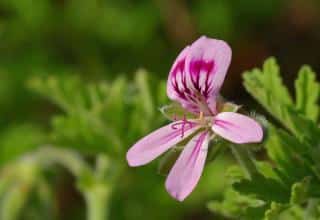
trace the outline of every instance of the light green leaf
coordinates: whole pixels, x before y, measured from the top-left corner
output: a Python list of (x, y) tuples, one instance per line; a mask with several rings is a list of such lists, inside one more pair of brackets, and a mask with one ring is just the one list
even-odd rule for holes
[(217, 213), (227, 218), (238, 219), (248, 219), (243, 217), (249, 214), (248, 209), (252, 208), (259, 209), (259, 208), (264, 206), (264, 202), (260, 200), (258, 200), (252, 197), (244, 195), (242, 195), (235, 191), (230, 188), (228, 188), (224, 194), (224, 198), (223, 201), (212, 201), (207, 204), (209, 210), (215, 213)]
[(286, 181), (290, 182), (294, 182), (301, 179), (306, 175), (310, 175), (312, 172), (308, 166), (307, 166), (309, 158), (304, 157), (308, 151), (308, 146), (301, 143), (296, 139), (283, 130), (274, 128), (275, 127), (270, 126), (269, 130), (270, 136), (266, 142), (266, 148), (268, 155), (277, 165), (277, 169), (279, 169), (282, 174), (282, 177), (286, 176)]
[(317, 137), (320, 136), (320, 130), (316, 124), (315, 124), (309, 119), (297, 111), (288, 92), (288, 89), (283, 85), (282, 80), (279, 74), (279, 68), (276, 63), (274, 58), (269, 58), (264, 64), (262, 70), (256, 69), (244, 73), (244, 85), (247, 90), (260, 104), (286, 128), (290, 131), (300, 139), (305, 139), (313, 145), (318, 143)]
[(153, 99), (148, 83), (148, 78), (147, 73), (145, 70), (141, 69), (137, 71), (135, 79), (137, 90), (138, 88), (139, 94), (138, 92), (139, 100), (139, 101), (143, 103), (143, 108), (144, 112), (146, 115), (144, 116), (151, 117), (155, 112), (155, 111)]
[[(245, 85), (246, 89), (264, 105), (268, 98), (266, 91), (272, 92), (273, 97), (274, 95), (278, 102), (288, 105), (292, 104), (292, 99), (289, 94), (288, 90), (283, 84), (282, 80), (280, 76), (280, 72), (279, 67), (274, 58), (269, 58), (264, 62), (262, 70), (258, 69), (254, 69), (250, 71), (244, 73)], [(273, 104), (270, 108), (274, 107)]]
[(265, 212), (265, 216), (264, 220), (279, 220), (279, 216), (281, 213), (283, 211), (289, 207), (288, 205), (272, 202), (269, 209)]
[(287, 189), (286, 186), (282, 185), (281, 182), (271, 178), (267, 178), (261, 175), (256, 175), (252, 180), (248, 180), (244, 179), (239, 182), (234, 183), (233, 187), (236, 190), (240, 193), (244, 195), (248, 195), (253, 196), (257, 199), (267, 202), (272, 202), (274, 201), (280, 203), (286, 203), (290, 194), (290, 190)]
[(20, 125), (17, 125), (9, 127), (3, 132), (0, 135), (0, 166), (1, 166), (10, 161), (15, 159), (25, 153), (38, 148), (42, 144), (46, 143), (48, 138), (46, 133), (40, 128), (35, 125), (29, 124), (24, 124)]
[(291, 190), (291, 195), (290, 202), (292, 205), (295, 204), (302, 204), (307, 201), (308, 197), (309, 199), (309, 194), (311, 178), (309, 177), (305, 177), (303, 180), (292, 185)]
[(296, 99), (296, 109), (308, 118), (315, 122), (317, 122), (319, 114), (319, 109), (320, 107), (318, 103), (320, 92), (320, 86), (318, 82), (316, 82), (316, 75), (309, 66), (304, 66), (300, 69), (299, 74), (297, 80), (295, 81)]

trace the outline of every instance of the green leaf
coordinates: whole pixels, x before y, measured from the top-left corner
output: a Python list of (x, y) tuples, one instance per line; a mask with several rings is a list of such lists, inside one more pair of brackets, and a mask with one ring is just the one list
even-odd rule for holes
[(265, 216), (264, 220), (278, 220), (279, 218), (279, 214), (280, 216), (281, 212), (288, 208), (288, 205), (286, 205), (278, 203), (272, 202), (269, 209), (265, 212)]
[(41, 146), (41, 144), (45, 144), (48, 138), (44, 131), (40, 128), (34, 125), (30, 124), (23, 124), (21, 125), (17, 125), (9, 127), (5, 131), (0, 134), (0, 166), (1, 166), (10, 161), (15, 159), (20, 156), (24, 154)]
[[(247, 90), (263, 104), (267, 101), (268, 97), (266, 91), (272, 92), (272, 95), (276, 98), (279, 103), (288, 105), (292, 104), (292, 99), (289, 94), (288, 90), (283, 84), (282, 80), (280, 76), (280, 72), (279, 67), (274, 58), (269, 58), (264, 62), (262, 70), (258, 69), (254, 69), (251, 71), (245, 72), (243, 77), (245, 81), (244, 84)], [(274, 108), (275, 106), (273, 105), (269, 108)]]
[(261, 175), (256, 175), (252, 180), (248, 180), (244, 179), (239, 182), (234, 183), (233, 187), (240, 193), (244, 195), (251, 195), (255, 197), (255, 198), (266, 202), (270, 202), (274, 201), (280, 203), (286, 203), (289, 197), (290, 193), (290, 191), (278, 181), (274, 179), (270, 178), (267, 178)]
[(271, 126), (269, 127), (270, 136), (266, 142), (266, 148), (268, 155), (277, 165), (277, 169), (279, 169), (282, 174), (282, 177), (286, 176), (286, 180), (282, 179), (283, 181), (293, 183), (302, 178), (306, 175), (311, 175), (312, 171), (308, 165), (310, 161), (307, 155), (309, 148), (309, 146), (302, 143), (292, 136), (291, 136), (286, 132), (280, 129), (277, 129)]
[(52, 130), (51, 134), (52, 142), (61, 146), (75, 148), (86, 154), (92, 154), (100, 152), (107, 152), (113, 154), (119, 153), (118, 152), (122, 146), (121, 141), (119, 137), (112, 128), (102, 122), (100, 119), (93, 115), (86, 112), (81, 113), (83, 114), (74, 114), (67, 116), (61, 115), (52, 117)]
[(279, 74), (279, 68), (274, 58), (269, 58), (264, 64), (262, 70), (258, 69), (253, 69), (255, 70), (245, 72), (243, 76), (244, 78), (244, 85), (247, 90), (260, 104), (286, 128), (290, 131), (300, 139), (305, 139), (312, 145), (318, 144), (318, 138), (316, 138), (320, 136), (320, 130), (316, 124), (306, 117), (298, 112), (295, 107), (286, 87), (283, 85), (282, 80)]
[[(247, 196), (245, 195), (241, 195), (237, 192), (233, 190), (229, 187), (224, 194), (224, 198), (223, 201), (212, 201), (208, 203), (208, 209), (213, 212), (223, 216), (227, 218), (238, 219), (248, 219), (243, 217), (249, 215), (248, 210), (251, 212), (251, 208), (260, 209), (258, 208), (264, 205), (264, 203), (263, 202), (252, 197)], [(255, 217), (260, 216), (258, 213), (255, 213)], [(250, 213), (253, 218), (252, 213)]]
[[(162, 93), (165, 93), (165, 89), (164, 85), (162, 81), (158, 82), (153, 82), (148, 76), (147, 72), (139, 70), (135, 79), (135, 83), (130, 85), (132, 90), (128, 93), (129, 98), (130, 96), (128, 110), (130, 113), (126, 121), (127, 129), (125, 134), (129, 143), (136, 141), (137, 137), (141, 137), (164, 122), (164, 118), (160, 116), (157, 110), (160, 103), (163, 104), (163, 98), (165, 97), (158, 95), (162, 89)], [(131, 130), (128, 137), (128, 130)]]
[(259, 162), (256, 162), (257, 167), (259, 171), (265, 178), (269, 178), (274, 179), (280, 182), (282, 183), (280, 184), (284, 184), (276, 171), (272, 166), (270, 162), (261, 161), (257, 161)]
[(141, 70), (137, 72), (133, 82), (129, 82), (125, 77), (121, 76), (117, 77), (113, 82), (84, 82), (72, 75), (61, 77), (34, 78), (29, 81), (29, 88), (48, 99), (64, 111), (52, 117), (52, 131), (51, 133), (52, 141), (60, 146), (76, 148), (86, 154), (90, 154), (102, 152), (123, 157), (123, 154), (127, 147), (139, 138), (163, 123), (163, 118), (158, 115), (156, 104), (163, 101), (163, 97), (158, 97), (158, 93), (165, 88), (161, 84), (151, 87), (147, 75), (147, 71)]
[(154, 104), (153, 102), (153, 98), (148, 84), (148, 80), (147, 73), (145, 70), (141, 69), (137, 71), (135, 79), (136, 86), (139, 92), (138, 94), (140, 101), (139, 99), (140, 103), (142, 100), (143, 104), (143, 109), (146, 116), (147, 117), (153, 116), (153, 115), (155, 112)]
[(309, 66), (304, 66), (300, 69), (297, 80), (295, 81), (296, 99), (296, 109), (301, 113), (311, 120), (315, 122), (317, 122), (319, 115), (319, 111), (320, 105), (319, 107), (318, 103), (320, 92), (320, 85), (316, 80), (316, 75)]
[(303, 180), (292, 185), (291, 192), (290, 204), (301, 204), (305, 202), (306, 202), (309, 197), (310, 194), (309, 194), (311, 178), (309, 177), (305, 177)]
[(103, 98), (100, 104), (101, 106), (101, 113), (103, 121), (108, 122), (109, 126), (112, 125), (112, 126), (118, 134), (123, 134), (121, 133), (125, 127), (125, 122), (128, 118), (125, 113), (126, 113), (126, 108), (125, 101), (127, 93), (127, 80), (121, 76), (117, 78), (108, 86), (107, 84), (100, 85), (100, 91), (102, 92), (104, 99)]

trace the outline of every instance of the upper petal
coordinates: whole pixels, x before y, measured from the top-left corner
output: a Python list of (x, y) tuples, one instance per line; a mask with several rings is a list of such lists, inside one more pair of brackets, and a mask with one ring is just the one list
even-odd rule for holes
[(208, 38), (203, 36), (197, 40), (191, 46), (185, 63), (188, 83), (195, 88), (199, 88), (200, 92), (206, 97), (209, 97), (218, 93), (222, 85), (224, 80), (231, 61), (232, 52), (230, 47), (225, 41), (214, 39)]
[(196, 123), (190, 122), (187, 123), (182, 121), (176, 121), (157, 130), (148, 135), (140, 140), (129, 149), (126, 156), (129, 166), (138, 166), (143, 165), (151, 161), (163, 153), (171, 147), (178, 143), (187, 137), (198, 129), (200, 127)]
[(213, 125), (212, 126), (212, 130), (219, 135), (224, 138), (230, 141), (238, 144), (249, 143), (254, 143), (261, 142), (263, 138), (263, 130), (261, 126), (254, 120), (249, 117), (243, 115), (238, 113), (228, 112), (222, 112), (215, 116)]
[(166, 181), (166, 188), (170, 195), (176, 199), (180, 201), (184, 200), (193, 190), (197, 184), (201, 176), (204, 166), (207, 154), (207, 150), (209, 141), (209, 132), (205, 131), (198, 134), (192, 138), (183, 151), (174, 165), (169, 174)]
[(168, 78), (167, 89), (168, 97), (179, 102), (190, 111), (194, 112), (198, 112), (202, 111), (207, 114), (215, 113), (215, 99), (221, 87), (231, 61), (231, 50), (227, 43), (221, 40), (212, 39), (203, 36), (196, 41), (190, 46), (187, 46), (179, 55), (172, 67)]
[(182, 88), (184, 87), (183, 83), (183, 79), (185, 78), (184, 72), (185, 60), (189, 50), (189, 46), (186, 46), (180, 53), (174, 62), (174, 63), (171, 68), (168, 79), (167, 84), (167, 95), (170, 99), (175, 100), (185, 99), (184, 98), (184, 94), (179, 92), (184, 89)]

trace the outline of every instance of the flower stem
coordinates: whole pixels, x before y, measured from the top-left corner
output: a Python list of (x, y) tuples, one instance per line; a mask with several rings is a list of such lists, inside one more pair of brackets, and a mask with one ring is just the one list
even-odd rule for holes
[(111, 192), (110, 188), (109, 188), (104, 184), (100, 184), (98, 183), (90, 187), (87, 191), (83, 192), (87, 206), (87, 220), (107, 220), (109, 216), (108, 208), (109, 204), (109, 200)]
[(244, 170), (248, 178), (251, 179), (258, 174), (258, 172), (255, 164), (251, 154), (250, 153), (246, 148), (246, 146), (242, 145), (238, 145), (230, 144), (230, 148), (231, 148), (233, 154), (239, 163), (240, 165)]
[(314, 198), (310, 198), (312, 199), (309, 199), (307, 207), (304, 214), (304, 219), (308, 220), (313, 219), (317, 219), (318, 215), (318, 210), (317, 210), (319, 203), (319, 199)]

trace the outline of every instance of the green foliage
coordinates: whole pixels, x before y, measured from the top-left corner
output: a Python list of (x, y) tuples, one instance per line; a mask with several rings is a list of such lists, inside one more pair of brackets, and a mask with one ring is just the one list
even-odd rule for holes
[[(292, 99), (289, 94), (287, 88), (283, 86), (280, 76), (279, 68), (274, 59), (270, 57), (264, 64), (262, 70), (256, 69), (244, 73), (244, 85), (247, 90), (262, 106), (286, 128), (293, 133), (300, 139), (307, 139), (312, 144), (318, 144), (317, 136), (320, 135), (320, 132), (316, 125), (305, 115), (301, 114), (297, 109), (297, 105), (293, 103)], [(309, 76), (312, 78), (312, 73), (308, 71)]]
[(222, 202), (214, 201), (208, 203), (208, 209), (212, 211), (218, 213), (223, 216), (229, 218), (237, 219), (238, 218), (249, 212), (251, 207), (258, 207), (264, 204), (263, 203), (263, 202), (254, 198), (246, 196), (244, 196), (235, 191), (230, 188), (224, 192), (224, 199)]
[[(111, 161), (104, 155), (97, 156), (97, 165), (93, 169), (77, 152), (67, 149), (62, 149), (50, 147), (43, 147), (35, 151), (27, 154), (23, 157), (13, 162), (7, 164), (0, 174), (1, 178), (0, 185), (0, 196), (1, 200), (0, 209), (0, 215), (1, 219), (6, 220), (24, 219), (27, 215), (31, 219), (55, 219), (56, 214), (54, 210), (52, 194), (45, 174), (48, 168), (55, 164), (57, 164), (68, 170), (75, 178), (79, 189), (84, 195), (88, 209), (87, 214), (89, 219), (106, 219), (106, 208), (110, 199), (111, 185), (113, 183), (115, 175), (110, 175), (110, 169)], [(35, 195), (39, 202), (37, 208), (43, 210), (43, 213), (38, 211), (35, 216), (30, 215), (30, 209), (33, 207), (28, 204)], [(95, 218), (98, 214), (99, 218)], [(32, 204), (35, 205), (33, 200)]]
[[(14, 160), (21, 155), (32, 151), (37, 148), (47, 140), (47, 136), (44, 131), (40, 128), (32, 124), (25, 124), (23, 125), (18, 125), (9, 127), (5, 131), (0, 134), (0, 166), (2, 166), (10, 161)], [(23, 141), (20, 140), (23, 138)]]
[[(154, 88), (155, 92), (151, 92), (148, 83), (146, 71), (139, 70), (132, 84), (124, 77), (119, 77), (112, 83), (103, 82), (95, 83), (84, 83), (80, 79), (75, 77), (47, 78), (34, 78), (29, 83), (29, 87), (55, 104), (64, 112), (53, 117), (51, 138), (54, 143), (68, 147), (75, 147), (83, 152), (91, 154), (99, 152), (107, 152), (113, 155), (122, 156), (128, 146), (138, 137), (149, 131), (163, 122), (158, 116), (157, 107), (166, 101), (164, 96), (157, 95), (164, 90), (162, 82)], [(145, 123), (136, 123), (143, 119)]]
[[(255, 171), (249, 180), (246, 176), (240, 172), (234, 170), (228, 174), (233, 181), (232, 188), (235, 192), (233, 196), (225, 195), (224, 200), (220, 203), (213, 202), (214, 206), (213, 210), (226, 216), (230, 215), (234, 218), (238, 217), (241, 219), (263, 219), (267, 220), (284, 219), (306, 219), (302, 216), (310, 216), (310, 219), (318, 219), (320, 216), (316, 211), (319, 207), (318, 203), (313, 202), (319, 198), (320, 177), (319, 174), (319, 157), (318, 157), (320, 138), (320, 129), (318, 126), (319, 102), (319, 83), (315, 81), (315, 73), (307, 66), (302, 67), (295, 83), (296, 87), (296, 101), (294, 102), (289, 93), (287, 88), (283, 85), (279, 68), (274, 58), (270, 58), (264, 64), (262, 69), (255, 69), (244, 73), (244, 85), (248, 92), (280, 123), (280, 128), (270, 123), (267, 124), (267, 136), (265, 139), (264, 144), (268, 159), (266, 162), (257, 162), (253, 160), (255, 168), (249, 168)], [(247, 203), (244, 210), (235, 212), (231, 207), (235, 204), (235, 201), (247, 200), (253, 198), (258, 199), (262, 203), (257, 206)], [(313, 207), (305, 209), (306, 203)], [(246, 170), (249, 169), (241, 164)], [(226, 207), (222, 211), (221, 207)]]
[[(66, 155), (78, 155), (74, 157), (59, 157), (61, 161), (72, 161), (79, 156), (95, 174), (104, 175), (94, 169), (101, 169), (105, 166), (102, 158), (107, 155), (109, 161), (114, 169), (105, 172), (108, 176), (120, 175), (112, 185), (116, 186), (116, 194), (112, 200), (112, 219), (184, 219), (199, 212), (199, 205), (213, 191), (216, 198), (222, 194), (224, 181), (220, 178), (216, 178), (230, 162), (227, 157), (213, 164), (206, 167), (207, 177), (183, 206), (177, 204), (164, 192), (163, 177), (155, 174), (153, 165), (137, 170), (131, 169), (129, 174), (125, 168), (125, 152), (135, 141), (163, 123), (163, 119), (156, 110), (166, 101), (165, 84), (159, 82), (158, 77), (163, 78), (167, 75), (168, 69), (179, 49), (196, 37), (197, 33), (202, 33), (215, 38), (232, 39), (230, 43), (235, 48), (245, 45), (243, 39), (253, 38), (248, 50), (258, 48), (255, 54), (261, 54), (259, 48), (264, 48), (260, 40), (254, 40), (254, 33), (276, 29), (273, 22), (283, 7), (283, 1), (274, 0), (261, 2), (255, 0), (235, 1), (213, 1), (209, 0), (195, 1), (154, 1), (110, 0), (106, 1), (92, 0), (0, 0), (0, 7), (0, 158), (0, 219), (12, 218), (31, 219), (83, 219), (81, 201), (68, 181), (67, 175), (60, 170), (60, 165), (70, 171), (66, 165), (59, 163), (59, 168), (43, 163), (30, 163), (25, 157), (34, 160), (39, 151), (57, 156), (57, 152), (42, 150), (44, 144), (53, 144)], [(102, 209), (104, 195), (109, 193), (104, 186), (103, 178), (98, 178), (93, 181), (76, 176), (75, 181), (84, 198), (91, 206), (88, 210)], [(309, 94), (312, 90), (301, 91), (301, 96), (309, 96), (310, 100), (301, 103), (296, 110), (311, 120), (316, 121), (315, 100)], [(264, 172), (281, 182), (283, 173), (277, 172), (269, 165), (263, 164)], [(227, 149), (218, 142), (210, 152), (208, 162)], [(139, 67), (146, 67), (159, 75), (146, 77), (143, 71), (136, 75), (130, 74)], [(301, 80), (301, 88), (313, 79), (309, 75)], [(309, 158), (308, 169), (317, 170), (312, 162), (315, 158)], [(306, 143), (299, 138), (299, 144), (293, 145), (305, 149)], [(240, 54), (241, 62), (246, 62), (246, 54)], [(28, 82), (29, 90), (25, 86), (31, 75), (35, 77)], [(66, 216), (58, 216), (55, 212), (62, 211)], [(310, 188), (318, 188), (311, 180)], [(58, 184), (52, 180), (52, 176), (57, 177)], [(74, 208), (76, 215), (68, 215)], [(229, 110), (235, 109), (230, 105), (225, 108)], [(319, 155), (313, 148), (313, 156)], [(48, 154), (46, 159), (54, 163)], [(100, 79), (111, 80), (106, 83)], [(176, 32), (177, 23), (180, 29)], [(119, 72), (124, 74), (118, 77)]]
[(300, 70), (298, 76), (298, 78), (295, 83), (296, 93), (296, 108), (299, 112), (313, 121), (316, 122), (318, 121), (319, 111), (319, 107), (317, 101), (318, 103), (320, 92), (320, 84), (314, 80), (316, 80), (316, 75), (312, 70), (311, 68), (307, 66), (303, 66)]

